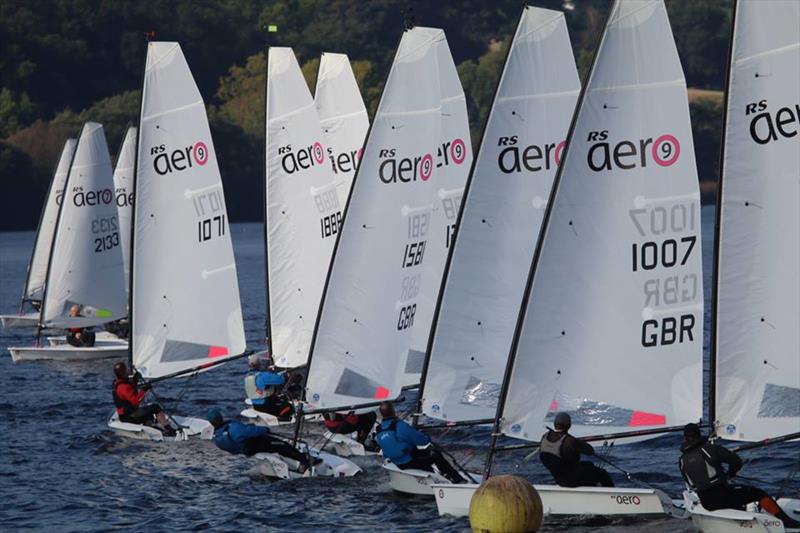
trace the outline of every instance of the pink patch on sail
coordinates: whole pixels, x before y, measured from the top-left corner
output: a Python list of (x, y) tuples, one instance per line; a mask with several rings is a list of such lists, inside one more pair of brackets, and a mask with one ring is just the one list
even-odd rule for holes
[(208, 358), (214, 358), (228, 355), (228, 350), (226, 347), (218, 346), (210, 346), (208, 352)]
[(639, 426), (651, 426), (666, 425), (666, 419), (665, 415), (656, 414), (639, 411), (633, 411), (631, 418), (628, 425), (632, 427)]
[(384, 399), (388, 397), (389, 395), (389, 390), (384, 387), (380, 386), (378, 388), (377, 386), (375, 393), (373, 397), (375, 399)]
[(553, 399), (549, 407), (549, 412), (556, 412), (558, 409), (558, 401), (555, 399)]

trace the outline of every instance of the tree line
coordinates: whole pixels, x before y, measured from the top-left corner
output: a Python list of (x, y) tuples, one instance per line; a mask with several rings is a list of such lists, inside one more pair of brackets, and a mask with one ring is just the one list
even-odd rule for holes
[[(348, 53), (370, 115), (374, 112), (405, 21), (444, 28), (467, 98), (474, 146), (478, 144), (507, 48), (522, 6), (518, 0), (444, 0), (430, 3), (423, 0), (283, 0), (264, 3), (253, 0), (140, 0), (136, 2), (107, 2), (100, 0), (0, 0), (0, 184), (0, 230), (34, 228), (56, 162), (65, 138), (76, 135), (85, 119), (103, 123), (112, 155), (119, 150), (126, 127), (138, 119), (139, 92), (145, 60), (147, 36), (180, 42), (208, 108), (211, 128), (225, 186), (229, 212), (233, 221), (260, 220), (262, 213), (260, 194), (264, 141), (265, 47), (271, 45), (292, 46), (313, 92), (321, 51)], [(732, 9), (730, 0), (667, 0), (671, 23), (689, 87), (702, 88), (689, 98), (700, 180), (716, 180), (721, 124), (721, 101)], [(532, 5), (564, 11), (581, 77), (585, 76), (611, 2), (607, 0), (533, 0)], [(278, 25), (278, 33), (266, 33), (266, 25)]]

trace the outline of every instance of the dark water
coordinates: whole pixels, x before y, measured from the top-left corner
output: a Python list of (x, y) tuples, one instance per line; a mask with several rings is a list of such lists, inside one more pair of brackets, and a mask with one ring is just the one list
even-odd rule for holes
[[(391, 492), (386, 475), (374, 461), (361, 461), (365, 473), (350, 479), (311, 479), (271, 482), (248, 474), (252, 466), (246, 458), (221, 453), (210, 442), (168, 443), (133, 442), (109, 433), (105, 424), (112, 411), (110, 387), (113, 361), (78, 363), (45, 362), (13, 364), (5, 347), (31, 342), (30, 336), (15, 329), (0, 331), (0, 531), (105, 531), (110, 529), (243, 531), (247, 529), (309, 531), (349, 530), (456, 531), (468, 529), (467, 519), (439, 519), (433, 500), (406, 498)], [(239, 361), (189, 380), (176, 380), (157, 386), (166, 405), (186, 414), (203, 415), (212, 404), (231, 417), (242, 407), (244, 362)], [(233, 226), (233, 231), (247, 336), (251, 347), (263, 346), (264, 292), (262, 226), (254, 223)], [(683, 489), (676, 466), (679, 436), (665, 436), (648, 442), (616, 448), (606, 457), (676, 497)], [(0, 313), (15, 312), (33, 239), (33, 233), (0, 233)], [(691, 530), (690, 522), (665, 518), (656, 520), (573, 520), (547, 523), (543, 531), (635, 531), (666, 532)], [(800, 451), (799, 445), (783, 445), (749, 454), (744, 474), (770, 482), (782, 481)], [(477, 432), (460, 429), (433, 435), (457, 456), (479, 468), (489, 431)], [(542, 483), (548, 479), (538, 461), (524, 462), (522, 454), (501, 456), (496, 472), (517, 472)], [(706, 284), (708, 290), (713, 211), (703, 211)], [(795, 482), (786, 495), (800, 493), (800, 483)], [(617, 484), (630, 484), (614, 472)]]

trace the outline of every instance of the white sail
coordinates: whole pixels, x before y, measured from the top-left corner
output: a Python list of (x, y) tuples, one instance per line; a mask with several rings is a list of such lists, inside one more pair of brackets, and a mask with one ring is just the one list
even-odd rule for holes
[(345, 206), (358, 163), (361, 157), (365, 137), (369, 128), (369, 120), (364, 103), (347, 55), (325, 52), (321, 56), (314, 98), (322, 129), (327, 156), (332, 166), (336, 181), (340, 204)]
[(134, 197), (134, 231), (131, 274), (132, 363), (143, 376), (152, 378), (186, 370), (208, 362), (215, 362), (245, 352), (245, 342), (236, 270), (222, 184), (204, 104), (179, 45), (168, 42), (150, 42), (148, 48), (141, 112)]
[[(126, 316), (126, 301), (121, 244), (110, 158), (103, 128), (99, 123), (86, 122), (82, 129), (65, 185), (53, 242), (45, 289), (41, 318), (41, 324), (50, 327), (74, 327), (96, 325)], [(82, 306), (78, 317), (68, 317), (74, 305)]]
[(55, 227), (64, 190), (64, 184), (67, 178), (77, 143), (76, 139), (70, 138), (64, 144), (42, 211), (28, 272), (25, 288), (23, 292), (23, 299), (29, 301), (41, 301), (46, 278), (51, 245), (53, 241)]
[(548, 410), (571, 412), (574, 433), (581, 435), (664, 427), (696, 421), (701, 417), (703, 302), (700, 238), (700, 199), (685, 81), (663, 1), (621, 0), (614, 4), (577, 114), (560, 173), (556, 180), (520, 331), (501, 419), (501, 432), (515, 438), (538, 440), (544, 432)]
[(556, 11), (526, 6), (519, 21), (499, 83), (468, 189), (435, 329), (424, 389), (422, 411), (426, 416), (453, 421), (485, 419), (494, 417), (506, 362), (544, 212), (555, 172), (559, 163), (580, 85), (563, 14)]
[(440, 72), (451, 65), (441, 65), (440, 46), (447, 47), (443, 30), (417, 27), (404, 32), (388, 77), (356, 177), (331, 268), (309, 366), (306, 399), (317, 407), (332, 408), (397, 397), (401, 390), (402, 368), (410, 345), (419, 284), (425, 272), (426, 244), (431, 237), (429, 221), (439, 187), (435, 157), (442, 129)]
[(131, 220), (133, 200), (133, 190), (132, 183), (136, 152), (136, 141), (137, 129), (129, 126), (119, 152), (113, 177), (114, 181), (116, 202), (118, 210), (120, 237), (124, 261), (125, 282), (126, 290), (128, 289), (129, 281), (130, 253)]
[(800, 2), (741, 0), (737, 3), (729, 79), (721, 200), (716, 318), (716, 384), (717, 434), (726, 439), (754, 441), (800, 431), (800, 255), (800, 80)]
[(436, 189), (429, 221), (428, 237), (425, 250), (425, 272), (420, 280), (411, 344), (403, 368), (402, 386), (417, 386), (425, 362), (430, 331), (450, 245), (455, 235), (457, 218), (466, 182), (472, 163), (472, 152), (469, 123), (465, 96), (448, 46), (440, 46), (438, 50), (439, 56), (439, 74), (442, 99), (441, 108), (441, 130), (435, 156), (436, 172)]
[(267, 85), (266, 132), (267, 167), (266, 172), (266, 203), (268, 284), (271, 348), (279, 367), (297, 367), (306, 363), (324, 284), (344, 207), (337, 192), (337, 183), (326, 155), (326, 147), (315, 105), (294, 54), (290, 48), (271, 47), (269, 51)]

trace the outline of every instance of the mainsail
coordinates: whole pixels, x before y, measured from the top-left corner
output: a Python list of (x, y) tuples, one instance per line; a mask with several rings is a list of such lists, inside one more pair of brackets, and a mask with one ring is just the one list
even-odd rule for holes
[(449, 421), (488, 419), (495, 415), (498, 395), (533, 254), (554, 176), (563, 152), (568, 126), (581, 88), (563, 14), (555, 11), (525, 6), (510, 47), (465, 197), (465, 202), (431, 341), (431, 351), (422, 392), (422, 412), (428, 416)]
[[(40, 322), (43, 327), (76, 327), (96, 325), (123, 317), (126, 313), (126, 302), (121, 244), (110, 159), (103, 128), (99, 123), (87, 122), (82, 128), (65, 184), (51, 251)], [(75, 304), (80, 307), (79, 317), (69, 317), (70, 311)]]
[(30, 262), (25, 286), (23, 290), (23, 301), (42, 301), (43, 293), (47, 272), (48, 263), (60, 206), (63, 196), (65, 183), (74, 154), (77, 140), (69, 137), (65, 143), (60, 155), (57, 166), (48, 191), (42, 211)]
[(306, 400), (316, 407), (328, 409), (397, 397), (402, 386), (402, 368), (409, 350), (421, 278), (426, 274), (426, 246), (430, 237), (430, 219), (440, 186), (435, 159), (442, 132), (442, 102), (441, 73), (452, 69), (452, 58), (438, 49), (447, 46), (444, 31), (437, 29), (417, 27), (404, 31), (357, 171), (326, 286), (312, 348), (307, 381)]
[(719, 221), (712, 356), (715, 362), (716, 395), (710, 399), (716, 410), (717, 434), (725, 439), (755, 441), (800, 431), (800, 253), (800, 49), (800, 3), (768, 0), (762, 1), (739, 0), (736, 8), (727, 95), (724, 153), (721, 180)]
[(187, 370), (208, 363), (216, 363), (244, 352), (245, 342), (236, 270), (222, 184), (204, 104), (179, 45), (168, 42), (149, 42), (143, 89), (134, 193), (131, 312), (132, 326), (131, 350), (133, 366), (147, 379)]
[(271, 350), (279, 367), (297, 367), (306, 363), (328, 267), (344, 209), (330, 163), (326, 156), (326, 148), (316, 107), (293, 52), (290, 48), (270, 47), (268, 54), (268, 65), (266, 107), (266, 218), (267, 270)]
[(700, 239), (700, 199), (685, 81), (663, 1), (619, 0), (613, 6), (585, 90), (578, 107), (562, 163), (555, 180), (510, 357), (504, 401), (497, 413), (503, 435), (537, 441), (544, 430), (548, 411), (567, 411), (573, 415), (572, 433), (582, 435), (667, 427), (699, 420), (701, 413), (703, 302)]
[(327, 156), (332, 166), (336, 181), (340, 204), (345, 205), (362, 151), (365, 137), (369, 127), (368, 115), (347, 55), (327, 52), (321, 55), (314, 99), (323, 133), (323, 138)]
[(113, 176), (115, 191), (115, 195), (118, 212), (121, 243), (124, 261), (125, 283), (126, 291), (129, 285), (130, 249), (131, 221), (133, 198), (133, 190), (132, 183), (136, 152), (136, 142), (137, 128), (129, 127), (122, 143)]
[(411, 345), (403, 367), (402, 386), (418, 385), (426, 358), (429, 335), (450, 245), (455, 237), (457, 218), (466, 182), (472, 163), (472, 150), (465, 95), (448, 46), (438, 46), (441, 96), (441, 130), (434, 157), (436, 169), (436, 189), (429, 218), (426, 222), (428, 235), (425, 250), (424, 274), (419, 277)]

